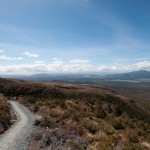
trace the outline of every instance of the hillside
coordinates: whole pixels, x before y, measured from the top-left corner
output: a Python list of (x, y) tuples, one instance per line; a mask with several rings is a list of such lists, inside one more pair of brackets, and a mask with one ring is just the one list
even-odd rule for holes
[(38, 127), (35, 133), (33, 133), (30, 139), (29, 149), (42, 149), (53, 148), (57, 146), (61, 149), (67, 150), (71, 149), (76, 150), (74, 149), (103, 150), (115, 150), (128, 150), (133, 149), (140, 150), (144, 150), (148, 149), (141, 143), (145, 142), (150, 143), (150, 116), (149, 112), (142, 107), (133, 100), (127, 98), (116, 94), (115, 91), (103, 86), (99, 86), (86, 84), (79, 84), (48, 82), (32, 82), (20, 80), (8, 79), (4, 79), (0, 78), (0, 92), (9, 97), (16, 99), (23, 103), (27, 106), (33, 111), (42, 116), (38, 118), (35, 123)]
[(0, 98), (0, 134), (1, 134), (10, 127), (11, 124), (10, 119), (11, 121), (10, 108), (7, 102), (7, 100), (1, 93)]
[(144, 79), (150, 79), (150, 71), (142, 70), (138, 71), (136, 71), (132, 72), (119, 74), (109, 75), (105, 77), (106, 79), (119, 80), (119, 79), (122, 80), (129, 80)]
[(62, 74), (50, 74), (44, 73), (40, 74), (28, 75), (0, 75), (1, 76), (7, 78), (12, 78), (24, 80), (35, 81), (61, 81), (68, 82), (91, 83), (95, 83), (99, 81), (108, 80), (140, 80), (144, 81), (141, 79), (150, 79), (150, 71), (142, 70), (137, 71), (129, 72), (125, 73), (113, 74), (107, 75), (95, 73), (95, 74)]

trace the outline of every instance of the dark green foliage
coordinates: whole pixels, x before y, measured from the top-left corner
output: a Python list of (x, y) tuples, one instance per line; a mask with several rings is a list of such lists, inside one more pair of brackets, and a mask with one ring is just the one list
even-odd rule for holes
[(113, 127), (117, 130), (123, 130), (125, 128), (124, 125), (125, 124), (121, 124), (123, 123), (118, 120), (114, 119), (112, 123)]
[(107, 114), (106, 113), (103, 109), (96, 109), (94, 113), (97, 118), (101, 118), (104, 119), (105, 118)]
[(35, 103), (36, 99), (33, 97), (29, 97), (27, 100), (27, 102), (31, 103)]

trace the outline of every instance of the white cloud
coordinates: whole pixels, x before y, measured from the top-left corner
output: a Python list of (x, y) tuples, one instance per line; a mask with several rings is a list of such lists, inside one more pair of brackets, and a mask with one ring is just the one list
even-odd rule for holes
[(115, 63), (111, 65), (101, 65), (96, 69), (99, 71), (119, 71), (117, 72), (124, 71), (128, 71), (141, 70), (143, 69), (150, 70), (150, 61), (142, 61), (132, 64), (123, 64)]
[(68, 70), (74, 72), (79, 72), (82, 71), (80, 72), (85, 71), (92, 71), (92, 66), (88, 60), (82, 60), (78, 59), (80, 60), (76, 59), (78, 60), (73, 60), (69, 61)]
[(62, 61), (62, 58), (58, 58), (54, 57), (56, 58), (52, 58), (53, 61)]
[(84, 60), (76, 59), (77, 60), (73, 60), (69, 61), (69, 63), (74, 64), (86, 64), (90, 62), (88, 60)]
[(5, 51), (0, 49), (0, 53), (5, 53)]
[(36, 64), (44, 64), (44, 61), (40, 60), (37, 60), (33, 62)]
[(140, 61), (146, 61), (150, 59), (148, 58), (135, 58), (135, 60)]
[[(59, 73), (76, 72), (84, 72), (91, 71), (92, 68), (90, 63), (88, 61), (82, 60), (79, 61), (75, 60), (69, 61), (65, 63), (64, 61), (56, 60), (51, 63), (47, 64), (42, 61), (35, 61), (34, 64), (22, 64), (18, 65), (0, 66), (0, 72), (14, 73), (16, 74), (17, 73), (30, 73), (47, 72), (55, 72)], [(14, 71), (15, 69), (15, 72)]]
[(150, 62), (148, 61), (141, 61), (143, 62), (139, 62), (133, 65), (133, 67), (137, 68), (138, 69), (150, 69)]
[(48, 69), (47, 67), (48, 71), (53, 72), (61, 72), (62, 71), (63, 72), (65, 70), (66, 66), (63, 61), (57, 60), (49, 64), (48, 65)]
[(4, 55), (0, 55), (0, 60), (22, 60), (24, 58), (20, 57), (12, 57)]
[(27, 56), (27, 57), (38, 58), (40, 56), (38, 54), (34, 54), (29, 52), (24, 52), (23, 54)]
[[(131, 59), (125, 58), (117, 58), (119, 59), (114, 59), (115, 62), (120, 62), (125, 61), (129, 61)], [(133, 59), (132, 58), (132, 60), (133, 60)]]
[[(9, 65), (6, 66), (0, 65), (0, 71), (1, 73), (20, 74), (37, 73), (41, 72), (54, 73), (68, 73), (87, 72), (125, 72), (144, 69), (149, 70), (150, 70), (150, 61), (142, 61), (132, 64), (125, 64), (115, 63), (111, 65), (103, 65), (95, 66), (91, 64), (88, 60), (73, 60), (66, 62), (58, 60), (56, 60), (51, 63), (47, 64), (42, 61), (38, 60), (40, 61), (36, 61), (32, 64), (27, 64)], [(7, 58), (7, 57), (5, 58), (11, 60), (10, 59), (9, 57)]]

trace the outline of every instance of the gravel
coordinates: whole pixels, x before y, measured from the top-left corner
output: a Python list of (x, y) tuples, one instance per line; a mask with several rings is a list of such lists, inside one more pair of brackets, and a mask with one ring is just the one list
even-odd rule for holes
[(18, 120), (12, 125), (12, 127), (8, 129), (5, 133), (0, 136), (0, 150), (25, 150), (27, 145), (27, 138), (34, 129), (33, 124), (34, 118), (34, 114), (30, 111), (24, 106), (15, 101), (10, 101), (10, 103), (15, 112), (16, 112)]

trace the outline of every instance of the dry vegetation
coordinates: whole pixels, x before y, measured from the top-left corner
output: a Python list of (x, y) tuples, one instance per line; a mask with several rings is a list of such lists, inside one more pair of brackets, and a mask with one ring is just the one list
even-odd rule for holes
[(131, 82), (127, 82), (123, 81), (125, 82), (113, 81), (105, 81), (101, 83), (101, 84), (103, 83), (104, 85), (109, 87), (113, 89), (118, 93), (125, 96), (130, 98), (141, 104), (142, 106), (150, 111), (150, 98), (149, 100), (150, 94), (150, 82), (141, 82), (137, 83)]
[(92, 150), (146, 150), (149, 148), (141, 144), (142, 142), (150, 143), (150, 116), (149, 112), (133, 101), (124, 97), (117, 95), (110, 89), (103, 87), (91, 85), (85, 85), (71, 84), (48, 82), (39, 83), (27, 82), (20, 80), (0, 79), (0, 92), (5, 94), (7, 96), (12, 96), (26, 105), (33, 111), (37, 113), (43, 117), (38, 117), (35, 123), (38, 129), (30, 138), (29, 150), (34, 150), (47, 149), (51, 150), (55, 148), (56, 149), (67, 150), (85, 150), (83, 149)]
[(7, 100), (1, 93), (0, 98), (0, 134), (1, 134), (7, 129), (8, 129), (11, 123), (10, 122), (11, 117), (10, 114), (10, 107), (8, 105)]

